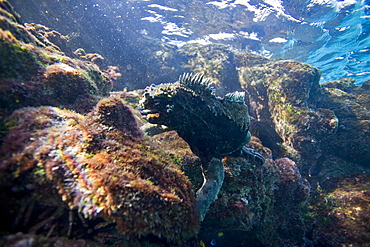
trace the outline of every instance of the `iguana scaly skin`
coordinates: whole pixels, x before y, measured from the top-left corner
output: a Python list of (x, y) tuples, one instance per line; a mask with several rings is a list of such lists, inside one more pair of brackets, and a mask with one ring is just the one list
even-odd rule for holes
[(251, 135), (249, 131), (249, 127), (250, 121), (247, 107), (244, 101), (245, 92), (236, 92), (227, 94), (222, 98), (215, 95), (213, 90), (210, 86), (210, 80), (205, 78), (199, 74), (183, 74), (176, 83), (164, 83), (147, 87), (139, 104), (139, 109), (149, 122), (153, 124), (164, 125), (171, 129), (175, 130), (189, 145), (192, 151), (201, 158), (203, 164), (209, 164), (203, 172), (204, 180), (203, 186), (197, 193), (198, 209), (202, 221), (211, 203), (215, 200), (222, 185), (224, 176), (224, 168), (221, 160), (225, 155), (238, 156), (244, 156), (259, 163), (264, 163), (264, 158), (259, 154), (243, 146), (250, 141)]

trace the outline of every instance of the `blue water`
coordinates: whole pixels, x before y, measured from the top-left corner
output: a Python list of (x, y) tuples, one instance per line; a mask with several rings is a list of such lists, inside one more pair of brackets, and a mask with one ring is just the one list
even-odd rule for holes
[[(358, 84), (370, 79), (370, 5), (366, 1), (344, 0), (225, 0), (218, 1), (154, 0), (131, 1), (101, 0), (68, 0), (48, 1), (32, 0), (38, 11), (29, 12), (22, 0), (13, 0), (15, 7), (27, 21), (41, 23), (56, 29), (63, 33), (79, 33), (81, 47), (89, 47), (95, 51), (111, 57), (114, 64), (130, 64), (129, 59), (140, 61), (146, 58), (140, 52), (140, 48), (134, 45), (141, 39), (165, 42), (180, 47), (189, 42), (204, 43), (220, 43), (227, 44), (234, 48), (248, 51), (268, 57), (280, 59), (293, 59), (310, 64), (322, 70), (322, 83), (346, 77), (355, 79)], [(131, 45), (130, 54), (123, 48)], [(109, 46), (104, 52), (103, 46)]]
[[(318, 41), (321, 45), (315, 50), (310, 52), (304, 61), (317, 67), (323, 70), (322, 81), (329, 81), (344, 77), (355, 78), (358, 84), (370, 79), (370, 6), (364, 4), (364, 1), (359, 1), (354, 4), (347, 11), (337, 13), (337, 17), (332, 20), (327, 20), (322, 27), (325, 33), (323, 39)], [(337, 18), (341, 22), (335, 23)]]
[[(326, 82), (345, 77), (355, 78), (358, 85), (370, 78), (370, 35), (369, 31), (370, 23), (370, 6), (364, 1), (354, 1), (350, 0), (338, 1), (331, 0), (295, 1), (282, 1), (274, 0), (252, 1), (244, 0), (225, 1), (209, 1), (205, 6), (213, 5), (218, 8), (220, 16), (225, 15), (232, 18), (220, 26), (220, 30), (212, 30), (201, 35), (197, 32), (193, 32), (192, 27), (178, 17), (177, 22), (167, 22), (171, 16), (174, 20), (181, 12), (179, 6), (167, 5), (162, 7), (148, 2), (148, 17), (142, 19), (152, 23), (146, 24), (149, 26), (158, 21), (163, 27), (162, 32), (164, 40), (181, 45), (179, 41), (194, 42), (226, 42), (238, 48), (243, 48), (268, 57), (282, 59), (293, 59), (304, 62), (320, 68), (323, 72), (321, 82)], [(242, 13), (252, 18), (252, 24), (244, 19), (234, 16)], [(228, 26), (232, 26), (234, 20), (234, 28), (229, 30)], [(243, 47), (243, 43), (247, 43), (247, 47)], [(172, 26), (172, 32), (167, 29)], [(216, 25), (221, 24), (215, 21)]]

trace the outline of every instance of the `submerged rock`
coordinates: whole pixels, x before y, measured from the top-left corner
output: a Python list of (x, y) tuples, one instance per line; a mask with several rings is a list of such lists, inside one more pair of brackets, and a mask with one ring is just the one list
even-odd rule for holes
[[(310, 186), (306, 179), (301, 176), (297, 164), (292, 160), (285, 158), (281, 160), (272, 160), (271, 151), (267, 148), (262, 146), (261, 142), (253, 136), (247, 147), (259, 152), (267, 159), (263, 165), (257, 165), (242, 157), (226, 157), (222, 160), (225, 167), (225, 178), (217, 200), (211, 205), (203, 222), (198, 237), (207, 246), (213, 246), (215, 241), (220, 245), (239, 246), (246, 246), (246, 242), (255, 246), (283, 246), (282, 242), (298, 246), (303, 245), (303, 240), (306, 230), (303, 220), (302, 213), (309, 198)], [(194, 189), (199, 188), (203, 182), (200, 169), (201, 163), (200, 159), (193, 154), (187, 144), (173, 130), (152, 137), (153, 141), (158, 142), (165, 147), (166, 153), (176, 159), (194, 186)]]
[(316, 193), (307, 212), (306, 217), (313, 225), (310, 236), (311, 243), (320, 246), (338, 246), (339, 244), (345, 246), (369, 246), (370, 238), (369, 232), (370, 210), (369, 204), (370, 198), (370, 178), (369, 174), (361, 174), (338, 181), (333, 181), (330, 188), (326, 187)]
[[(247, 91), (251, 114), (256, 120), (255, 127), (261, 126), (267, 130), (256, 129), (262, 141), (269, 139), (267, 142), (277, 144), (271, 147), (274, 154), (277, 158), (284, 153), (287, 153), (298, 162), (302, 155), (306, 157), (312, 157), (313, 140), (324, 136), (334, 131), (336, 126), (327, 129), (327, 133), (320, 133), (320, 135), (316, 135), (315, 131), (325, 131), (319, 126), (323, 124), (321, 119), (329, 122), (330, 112), (320, 113), (312, 110), (320, 96), (320, 87), (318, 83), (320, 76), (319, 71), (314, 67), (293, 61), (274, 61), (266, 63), (259, 64), (249, 67), (240, 67), (242, 87)], [(275, 133), (278, 135), (272, 135), (269, 133)]]
[[(80, 216), (71, 220), (71, 224), (85, 224), (87, 228), (76, 229), (71, 225), (69, 230), (51, 231), (48, 235), (65, 236), (77, 238), (77, 234), (88, 235), (88, 225), (94, 222), (105, 222), (107, 234), (116, 234), (118, 238), (124, 239), (128, 234), (132, 237), (125, 242), (131, 243), (145, 237), (152, 236), (163, 242), (183, 244), (197, 233), (199, 220), (195, 210), (195, 197), (189, 181), (175, 165), (161, 155), (157, 149), (144, 140), (129, 107), (123, 104), (120, 98), (111, 97), (100, 101), (93, 111), (86, 116), (73, 112), (53, 107), (23, 108), (14, 112), (9, 118), (10, 130), (0, 151), (2, 159), (0, 164), (1, 176), (2, 197), (8, 198), (8, 202), (2, 202), (4, 208), (2, 218), (10, 220), (3, 224), (14, 224), (8, 216), (25, 218), (19, 210), (26, 203), (29, 197), (35, 207), (42, 208), (47, 207), (62, 210), (49, 221), (58, 228), (62, 227), (61, 217), (68, 217), (68, 210), (76, 210)], [(38, 211), (29, 209), (30, 219), (23, 223), (23, 227), (41, 223), (45, 218), (38, 219), (32, 215)], [(16, 198), (21, 190), (29, 196)], [(13, 228), (19, 229), (18, 223)], [(45, 229), (40, 231), (46, 234)]]
[[(1, 130), (4, 123), (3, 119), (15, 110), (22, 107), (47, 105), (67, 108), (75, 110), (81, 113), (86, 113), (92, 110), (95, 104), (99, 101), (99, 97), (106, 95), (112, 87), (112, 80), (107, 72), (102, 72), (98, 66), (90, 61), (86, 61), (68, 56), (58, 47), (48, 39), (63, 40), (63, 36), (55, 31), (38, 24), (28, 25), (20, 23), (20, 18), (7, 1), (1, 1), (0, 8), (0, 122)], [(1, 143), (2, 134), (1, 132), (0, 143)]]
[[(334, 153), (350, 162), (358, 163), (365, 166), (370, 167), (370, 98), (370, 81), (366, 82), (360, 86), (354, 84), (354, 80), (350, 79), (344, 79), (323, 84), (322, 83), (323, 95), (322, 99), (318, 103), (319, 107), (325, 108), (333, 111), (339, 120), (337, 133), (326, 140), (329, 152)], [(344, 150), (346, 151), (337, 152), (340, 150)]]
[(227, 45), (217, 44), (203, 45), (194, 43), (190, 43), (176, 50), (177, 56), (181, 58), (185, 62), (182, 66), (183, 70), (202, 74), (206, 77), (211, 78), (213, 86), (217, 88), (219, 92), (225, 94), (233, 91), (240, 90), (240, 85), (238, 79), (238, 75), (235, 64), (234, 58), (234, 54)]

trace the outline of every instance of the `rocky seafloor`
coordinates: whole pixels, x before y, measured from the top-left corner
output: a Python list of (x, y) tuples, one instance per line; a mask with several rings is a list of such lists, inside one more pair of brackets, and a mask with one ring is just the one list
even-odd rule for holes
[(273, 60), (240, 51), (230, 50), (227, 46), (218, 44), (205, 45), (189, 44), (180, 48), (156, 44), (146, 48), (159, 77), (175, 81), (182, 72), (202, 73), (213, 80), (217, 95), (236, 90), (245, 91), (251, 119), (250, 130), (253, 136), (247, 146), (261, 153), (267, 161), (261, 166), (242, 158), (224, 157), (225, 179), (218, 198), (211, 206), (203, 222), (199, 222), (195, 207), (195, 192), (203, 183), (200, 159), (192, 153), (187, 143), (180, 138), (174, 130), (150, 136), (145, 134), (140, 127), (147, 123), (140, 116), (137, 106), (142, 90), (119, 92), (111, 92), (116, 78), (122, 76), (115, 66), (102, 67), (100, 54), (86, 54), (81, 48), (68, 57), (61, 47), (66, 40), (59, 32), (37, 24), (24, 24), (7, 1), (0, 0), (0, 141), (0, 182), (1, 208), (0, 245), (5, 246), (214, 246), (333, 246), (370, 246), (370, 112), (370, 81), (356, 86), (353, 80), (345, 78), (319, 85), (320, 70), (312, 66), (291, 60)]

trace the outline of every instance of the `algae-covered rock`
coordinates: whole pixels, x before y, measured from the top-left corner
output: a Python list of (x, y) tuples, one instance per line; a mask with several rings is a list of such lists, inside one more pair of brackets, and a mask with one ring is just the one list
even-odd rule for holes
[[(251, 142), (246, 145), (264, 155), (266, 162), (262, 165), (257, 165), (241, 157), (225, 157), (223, 161), (225, 168), (225, 178), (217, 200), (211, 205), (207, 214), (202, 223), (198, 238), (207, 246), (212, 246), (216, 240), (219, 245), (242, 246), (247, 243), (256, 246), (280, 246), (282, 242), (294, 244), (298, 246), (303, 243), (303, 237), (307, 229), (303, 222), (302, 212), (309, 198), (310, 186), (305, 178), (301, 177), (297, 164), (291, 160), (286, 158), (274, 161), (268, 148), (264, 147), (257, 138), (252, 137)], [(203, 178), (200, 174), (201, 160), (191, 152), (189, 147), (174, 131), (159, 134), (152, 137), (154, 141), (165, 147), (165, 152), (178, 162), (194, 186), (194, 189), (199, 188), (203, 182)]]
[[(288, 60), (284, 61), (275, 61), (239, 68), (241, 84), (246, 91), (249, 98), (250, 111), (252, 116), (256, 119), (255, 132), (258, 132), (261, 139), (271, 143), (277, 143), (272, 146), (274, 155), (278, 157), (285, 153), (297, 161), (299, 161), (303, 155), (305, 159), (315, 159), (312, 154), (314, 149), (316, 154), (321, 152), (317, 143), (328, 136), (334, 134), (337, 127), (336, 116), (329, 110), (315, 109), (316, 103), (320, 96), (320, 88), (319, 84), (320, 72), (314, 67), (294, 61)], [(264, 128), (259, 131), (258, 127)], [(332, 125), (328, 124), (333, 121)]]
[(330, 151), (347, 160), (356, 162), (365, 166), (369, 166), (370, 162), (370, 144), (368, 140), (370, 140), (370, 90), (367, 82), (360, 86), (354, 84), (354, 81), (350, 79), (344, 79), (336, 81), (330, 82), (322, 85), (324, 97), (319, 102), (319, 106), (333, 111), (338, 118), (339, 121), (337, 134), (326, 141), (329, 143)]
[[(91, 225), (104, 222), (107, 227), (104, 231), (124, 240), (126, 235), (131, 236), (127, 243), (136, 241), (140, 238), (153, 236), (164, 243), (175, 244), (183, 244), (197, 233), (199, 220), (195, 208), (195, 198), (189, 181), (177, 167), (154, 147), (144, 140), (129, 107), (123, 104), (120, 98), (111, 97), (100, 101), (93, 111), (86, 116), (73, 112), (53, 107), (23, 108), (14, 112), (9, 118), (10, 130), (1, 149), (1, 177), (2, 197), (9, 198), (6, 202), (2, 199), (2, 218), (7, 219), (4, 224), (13, 225), (13, 231), (22, 229), (9, 218), (26, 217), (19, 210), (30, 201), (39, 208), (47, 207), (61, 210), (49, 220), (58, 228), (62, 227), (63, 217), (68, 219), (68, 209), (76, 217), (76, 210), (81, 217), (70, 218), (71, 224), (86, 226), (79, 229), (72, 228), (48, 233), (40, 227), (38, 232), (54, 236), (67, 236), (75, 238), (81, 233), (86, 239)], [(39, 210), (28, 209), (31, 218), (21, 225), (23, 229), (32, 229), (33, 224), (40, 224), (48, 215), (39, 219), (33, 215)], [(22, 196), (16, 190), (27, 192), (27, 196)], [(89, 238), (98, 236), (90, 233)]]
[[(314, 197), (309, 201), (301, 201), (308, 204), (310, 210), (298, 213), (296, 220), (289, 219), (281, 227), (278, 235), (282, 238), (286, 237), (292, 241), (297, 241), (305, 231), (307, 243), (322, 245), (337, 245), (341, 243), (356, 243), (361, 247), (366, 241), (362, 236), (368, 231), (368, 227), (364, 227), (364, 223), (367, 219), (359, 208), (355, 209), (342, 199), (335, 199), (335, 203), (338, 207), (338, 212), (349, 207), (347, 214), (356, 210), (360, 210), (356, 217), (338, 216), (338, 220), (329, 210), (323, 210), (322, 206), (327, 207), (328, 197), (332, 197), (332, 191), (336, 191), (334, 196), (350, 200), (350, 194), (356, 196), (359, 192), (355, 189), (347, 187), (343, 181), (354, 180), (359, 176), (368, 174), (369, 154), (370, 148), (368, 143), (369, 101), (369, 93), (367, 83), (357, 87), (350, 78), (319, 85), (318, 81), (320, 74), (316, 68), (308, 65), (293, 61), (267, 61), (240, 67), (241, 84), (249, 97), (248, 102), (252, 118), (251, 125), (251, 132), (259, 137), (265, 145), (271, 148), (274, 157), (290, 157), (295, 160), (303, 176), (309, 180), (314, 189), (312, 193)], [(307, 197), (307, 188), (304, 183), (287, 185), (282, 179), (280, 186), (288, 188), (289, 192), (284, 195), (277, 193), (275, 198), (284, 200), (288, 194), (290, 198)], [(281, 175), (289, 178), (289, 172), (286, 165), (290, 163), (285, 158), (274, 161), (279, 165), (284, 165)], [(279, 210), (288, 210), (290, 205), (276, 203), (282, 206)], [(306, 218), (306, 227), (300, 228), (299, 224), (304, 225), (301, 217)], [(279, 219), (283, 220), (286, 214), (282, 214)], [(369, 190), (366, 184), (363, 191)], [(361, 200), (367, 201), (360, 194)], [(341, 222), (332, 224), (329, 222)], [(296, 224), (297, 228), (292, 228)]]
[(312, 243), (319, 246), (336, 246), (340, 245), (349, 246), (368, 246), (370, 241), (370, 229), (369, 225), (370, 219), (369, 205), (370, 185), (370, 179), (369, 174), (360, 174), (348, 178), (334, 181), (330, 187), (323, 188), (320, 192), (316, 194), (311, 203), (309, 212), (306, 214), (310, 220), (314, 225), (312, 232)]
[[(283, 241), (298, 246), (303, 243), (303, 239), (306, 229), (303, 223), (303, 219), (300, 214), (304, 206), (307, 202), (310, 191), (310, 186), (306, 180), (302, 178), (295, 163), (288, 159), (283, 161), (268, 159), (262, 166), (258, 167), (248, 163), (245, 159), (229, 157), (225, 159), (225, 181), (220, 193), (219, 198), (211, 207), (208, 215), (202, 225), (200, 233), (202, 237), (216, 229), (239, 231), (244, 237), (240, 236), (229, 242), (235, 245), (248, 242), (255, 243), (256, 246), (281, 246)], [(254, 139), (251, 144), (255, 145), (258, 140)]]
[(21, 107), (47, 105), (64, 107), (86, 113), (91, 110), (98, 100), (96, 96), (106, 95), (112, 86), (112, 82), (107, 73), (102, 72), (98, 66), (90, 61), (85, 61), (67, 56), (61, 51), (59, 47), (52, 43), (49, 39), (55, 36), (60, 40), (64, 39), (59, 33), (41, 25), (33, 25), (20, 23), (20, 19), (14, 11), (7, 1), (1, 1), (0, 10), (0, 94), (1, 118), (6, 117), (14, 110)]
[(223, 93), (232, 91), (237, 90), (240, 88), (238, 80), (238, 76), (234, 62), (234, 54), (226, 45), (216, 44), (203, 45), (194, 43), (191, 43), (184, 46), (177, 50), (178, 56), (182, 57), (183, 55), (185, 61), (187, 61), (186, 64), (182, 65), (183, 68), (192, 72), (202, 74), (206, 77), (212, 78), (212, 81), (215, 87), (217, 87)]

